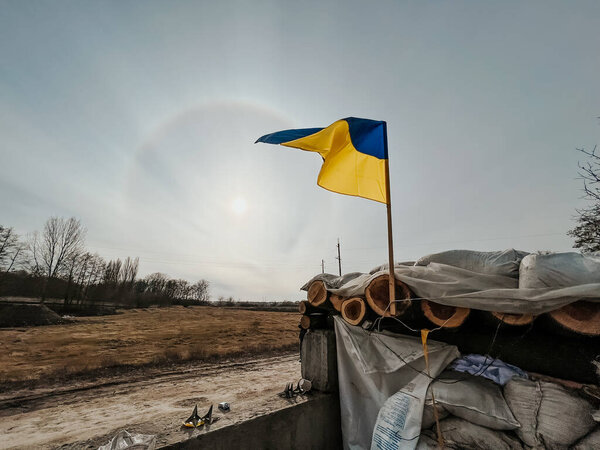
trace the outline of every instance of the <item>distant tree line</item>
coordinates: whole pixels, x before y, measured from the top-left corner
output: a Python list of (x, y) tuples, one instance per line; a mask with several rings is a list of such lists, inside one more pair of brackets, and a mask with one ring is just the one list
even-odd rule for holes
[(209, 282), (202, 279), (193, 284), (183, 279), (172, 279), (162, 273), (154, 273), (138, 280), (139, 258), (106, 260), (96, 253), (92, 254), (85, 249), (86, 230), (78, 219), (52, 217), (46, 221), (42, 231), (23, 238), (16, 233), (14, 228), (0, 225), (0, 296), (38, 297), (42, 299), (63, 299), (65, 305), (96, 303), (110, 303), (134, 306), (163, 305), (182, 303), (206, 304), (209, 300)]

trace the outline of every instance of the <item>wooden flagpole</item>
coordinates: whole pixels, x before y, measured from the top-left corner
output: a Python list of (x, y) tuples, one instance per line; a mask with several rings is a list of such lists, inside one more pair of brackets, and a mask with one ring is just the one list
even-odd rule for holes
[(389, 269), (389, 296), (390, 306), (389, 311), (392, 316), (396, 316), (395, 289), (395, 282), (394, 265), (393, 248), (392, 225), (391, 194), (389, 168), (389, 155), (387, 151), (387, 125), (384, 121), (384, 134), (386, 155), (387, 157), (384, 164), (385, 170), (385, 179), (387, 219), (388, 237)]

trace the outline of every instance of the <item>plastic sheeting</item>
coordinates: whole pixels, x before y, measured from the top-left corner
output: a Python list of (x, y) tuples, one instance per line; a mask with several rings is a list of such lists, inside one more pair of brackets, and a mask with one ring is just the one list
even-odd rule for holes
[[(402, 442), (401, 448), (412, 449), (416, 447), (421, 429), (421, 423), (426, 392), (431, 380), (425, 373), (425, 361), (421, 342), (418, 338), (366, 331), (360, 327), (350, 326), (336, 315), (335, 325), (343, 443), (345, 449), (383, 448), (388, 444), (397, 449)], [(457, 348), (448, 344), (428, 341), (430, 374), (434, 379), (453, 360), (460, 355)]]
[(106, 444), (98, 448), (98, 450), (154, 450), (156, 446), (156, 439), (155, 435), (131, 434), (125, 430), (121, 430)]
[(456, 371), (479, 376), (489, 379), (500, 385), (505, 385), (514, 376), (523, 378), (527, 378), (526, 373), (522, 370), (514, 365), (508, 364), (498, 359), (487, 356), (476, 354), (469, 354), (464, 356), (453, 362), (450, 368)]
[[(516, 314), (540, 314), (560, 308), (570, 303), (580, 300), (600, 302), (600, 282), (560, 288), (536, 288), (530, 289), (518, 287), (519, 280), (508, 276), (483, 274), (452, 266), (431, 262), (428, 266), (395, 266), (395, 276), (407, 285), (418, 298), (423, 298), (445, 305)], [(373, 274), (350, 274), (354, 277), (348, 281), (342, 278), (320, 273), (303, 286), (304, 291), (314, 280), (323, 280), (328, 290), (335, 294), (343, 296), (362, 296), (369, 283), (376, 277), (388, 272), (380, 271)]]
[(474, 272), (486, 274), (507, 276), (515, 278), (519, 278), (519, 269), (521, 260), (530, 253), (513, 249), (508, 249), (503, 251), (484, 252), (469, 250), (450, 250), (439, 253), (427, 255), (419, 259), (414, 265), (419, 266), (426, 266), (433, 262), (461, 268)]

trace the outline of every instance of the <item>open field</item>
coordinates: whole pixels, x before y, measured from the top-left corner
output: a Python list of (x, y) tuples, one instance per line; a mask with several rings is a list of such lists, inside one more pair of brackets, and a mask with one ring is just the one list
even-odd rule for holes
[(204, 306), (187, 307), (175, 306), (171, 307), (125, 310), (121, 314), (110, 316), (72, 318), (73, 322), (69, 324), (23, 328), (0, 329), (0, 382), (8, 382), (69, 377), (79, 373), (90, 372), (104, 367), (158, 365), (190, 360), (213, 361), (226, 357), (246, 356), (291, 350), (298, 347), (298, 315), (294, 313), (251, 311)]

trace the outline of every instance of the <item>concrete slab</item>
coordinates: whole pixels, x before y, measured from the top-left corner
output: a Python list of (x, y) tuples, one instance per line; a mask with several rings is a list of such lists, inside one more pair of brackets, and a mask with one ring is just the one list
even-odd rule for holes
[(309, 330), (305, 336), (302, 345), (301, 353), (302, 361), (302, 377), (311, 381), (313, 389), (324, 392), (338, 393), (338, 383), (335, 332), (329, 329), (320, 329), (316, 330)]

